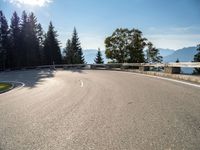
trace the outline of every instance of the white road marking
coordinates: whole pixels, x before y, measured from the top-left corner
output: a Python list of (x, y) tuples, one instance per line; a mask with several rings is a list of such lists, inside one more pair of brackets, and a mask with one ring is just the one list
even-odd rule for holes
[(80, 79), (81, 87), (85, 86), (84, 85), (82, 79), (81, 81)]
[(148, 77), (160, 79), (170, 81), (183, 84), (196, 87), (200, 88), (200, 85), (187, 82), (181, 81), (174, 79), (173, 79), (162, 77), (150, 75), (137, 73), (129, 72), (127, 73), (130, 73), (141, 76), (147, 76)]

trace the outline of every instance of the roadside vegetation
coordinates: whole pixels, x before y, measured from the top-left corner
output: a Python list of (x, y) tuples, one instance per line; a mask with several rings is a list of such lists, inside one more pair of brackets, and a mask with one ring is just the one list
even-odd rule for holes
[(0, 93), (9, 89), (12, 87), (12, 84), (6, 83), (0, 83)]
[(141, 31), (137, 29), (132, 29), (130, 30), (126, 28), (125, 29), (121, 28), (119, 28), (114, 31), (112, 35), (106, 38), (105, 43), (106, 49), (105, 54), (106, 52), (106, 57), (110, 59), (114, 62), (121, 63), (139, 63), (150, 62), (148, 63), (162, 62), (162, 56), (160, 56), (159, 51), (159, 50), (154, 47), (152, 43), (147, 40), (147, 38), (143, 37), (143, 35)]
[[(5, 16), (1, 10), (0, 12), (0, 70), (13, 69), (18, 69), (31, 67), (43, 65), (64, 64), (82, 64), (86, 63), (77, 30), (74, 28), (72, 35), (72, 37), (67, 40), (63, 53), (61, 51), (60, 47), (60, 43), (58, 39), (58, 35), (52, 22), (49, 23), (48, 31), (46, 33), (43, 29), (41, 24), (37, 20), (36, 16), (32, 12), (27, 14), (24, 10), (20, 18), (16, 12), (14, 12), (11, 18), (11, 22), (9, 26)], [(105, 51), (106, 57), (114, 63), (160, 63), (163, 59), (158, 50), (148, 39), (144, 37), (142, 31), (135, 29), (119, 28), (114, 31), (112, 35), (108, 36), (105, 40)], [(100, 64), (104, 63), (101, 52), (99, 49), (96, 56), (97, 57), (93, 59), (95, 63)], [(197, 47), (197, 53), (194, 57), (194, 62), (200, 62), (200, 44)], [(196, 68), (194, 73), (200, 73), (200, 69)]]
[(104, 62), (103, 57), (102, 59), (102, 54), (100, 49), (98, 49), (95, 60), (93, 61), (97, 64), (103, 64)]
[(24, 10), (20, 18), (16, 12), (14, 12), (11, 18), (11, 23), (9, 27), (6, 17), (1, 10), (0, 12), (0, 70), (11, 69), (18, 69), (26, 67), (30, 67), (42, 65), (49, 65), (66, 63), (79, 64), (85, 63), (83, 54), (76, 29), (74, 29), (73, 35), (71, 40), (68, 40), (67, 45), (65, 51), (65, 56), (63, 57), (61, 53), (60, 47), (60, 43), (58, 39), (58, 35), (52, 22), (49, 23), (48, 31), (46, 33), (43, 29), (41, 24), (37, 20), (36, 16), (32, 12), (28, 14)]

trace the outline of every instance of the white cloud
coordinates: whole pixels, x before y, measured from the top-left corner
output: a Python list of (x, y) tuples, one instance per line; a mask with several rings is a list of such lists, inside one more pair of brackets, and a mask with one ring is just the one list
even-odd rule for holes
[(147, 29), (144, 35), (149, 41), (153, 42), (154, 45), (159, 48), (166, 48), (177, 49), (190, 46), (196, 46), (200, 41), (200, 27), (195, 25), (190, 25), (192, 26), (171, 27), (165, 27), (161, 28), (151, 27)]
[(155, 34), (153, 35), (145, 35), (148, 39), (149, 41), (153, 42), (156, 47), (159, 48), (166, 48), (175, 49), (179, 49), (184, 47), (195, 46), (200, 42), (200, 34), (183, 34), (185, 35), (170, 34), (166, 35), (162, 34)]
[(20, 7), (23, 5), (37, 6), (42, 7), (52, 2), (52, 0), (6, 0), (4, 1), (8, 1), (8, 2), (17, 6)]

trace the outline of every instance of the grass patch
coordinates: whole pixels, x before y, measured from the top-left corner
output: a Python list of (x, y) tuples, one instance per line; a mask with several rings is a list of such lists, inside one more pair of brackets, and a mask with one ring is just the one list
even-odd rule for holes
[(6, 90), (7, 90), (12, 87), (12, 84), (8, 83), (0, 83), (0, 92), (2, 92)]

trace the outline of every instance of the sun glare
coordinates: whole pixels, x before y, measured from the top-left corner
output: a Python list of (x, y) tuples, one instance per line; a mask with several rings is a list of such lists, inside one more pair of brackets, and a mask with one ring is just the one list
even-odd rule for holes
[(37, 6), (41, 7), (46, 5), (47, 4), (52, 2), (52, 0), (9, 0), (9, 2), (17, 5), (18, 6), (24, 5)]

